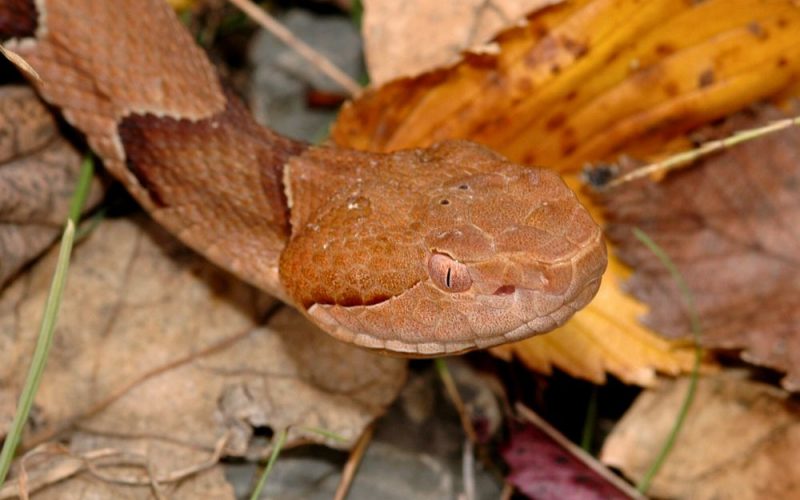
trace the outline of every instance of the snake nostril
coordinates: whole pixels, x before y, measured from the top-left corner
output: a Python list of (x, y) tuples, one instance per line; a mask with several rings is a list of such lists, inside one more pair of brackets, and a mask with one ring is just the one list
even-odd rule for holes
[(513, 285), (503, 285), (498, 288), (494, 293), (494, 295), (509, 295), (514, 293), (515, 291), (515, 286)]

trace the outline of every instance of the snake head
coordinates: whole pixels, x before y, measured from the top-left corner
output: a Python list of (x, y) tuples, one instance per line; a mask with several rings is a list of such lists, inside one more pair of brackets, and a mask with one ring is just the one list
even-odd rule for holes
[[(447, 141), (422, 150), (410, 150), (389, 154), (347, 153), (329, 169), (345, 174), (326, 195), (308, 203), (298, 196), (302, 181), (292, 183), (293, 235), (281, 259), (281, 279), (289, 295), (316, 323), (335, 337), (364, 347), (414, 356), (431, 356), (456, 353), (522, 339), (554, 329), (589, 302), (597, 290), (607, 262), (601, 230), (558, 175), (550, 171), (519, 166), (478, 145), (463, 141)], [(307, 179), (320, 173), (304, 171), (301, 163), (290, 168), (292, 175)], [(319, 157), (306, 163), (319, 165)]]

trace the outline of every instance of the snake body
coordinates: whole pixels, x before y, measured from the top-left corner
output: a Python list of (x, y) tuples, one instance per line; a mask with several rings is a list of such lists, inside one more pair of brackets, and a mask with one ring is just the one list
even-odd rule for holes
[(515, 165), (480, 145), (464, 141), (446, 141), (427, 148), (378, 154), (326, 146), (314, 147), (282, 136), (255, 123), (239, 100), (224, 89), (211, 63), (183, 28), (168, 5), (160, 0), (4, 0), (0, 5), (0, 36), (5, 48), (22, 56), (41, 78), (32, 82), (45, 100), (59, 108), (67, 121), (85, 134), (88, 142), (107, 168), (158, 222), (213, 262), (300, 309), (325, 331), (344, 341), (364, 347), (419, 357), (460, 352), (525, 338), (554, 329), (589, 302), (597, 290), (607, 261), (601, 231), (562, 180), (550, 171)]

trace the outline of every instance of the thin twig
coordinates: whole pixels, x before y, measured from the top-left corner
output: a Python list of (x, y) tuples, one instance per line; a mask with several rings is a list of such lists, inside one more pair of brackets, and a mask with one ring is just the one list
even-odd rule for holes
[(458, 413), (464, 431), (466, 436), (462, 457), (464, 491), (463, 498), (466, 500), (474, 500), (476, 493), (474, 473), (474, 467), (475, 461), (474, 457), (475, 447), (478, 443), (478, 437), (469, 412), (458, 390), (457, 386), (444, 358), (438, 358), (434, 360), (436, 369), (441, 379), (447, 393)]
[(692, 150), (683, 152), (669, 157), (662, 161), (638, 168), (615, 179), (601, 187), (608, 189), (659, 172), (665, 172), (683, 166), (711, 153), (772, 133), (786, 129), (793, 126), (800, 126), (800, 116), (776, 121), (764, 126), (737, 132), (726, 138), (707, 142)]
[(154, 471), (152, 462), (148, 460), (144, 466), (149, 484), (151, 490), (156, 500), (166, 500), (162, 494), (160, 485)]
[[(230, 429), (218, 439), (211, 455), (201, 462), (158, 476), (153, 472), (151, 464), (146, 456), (111, 448), (96, 449), (77, 455), (70, 452), (60, 444), (46, 443), (26, 453), (21, 462), (20, 481), (8, 485), (0, 490), (0, 499), (7, 499), (25, 496), (47, 486), (64, 480), (86, 471), (96, 478), (109, 483), (131, 486), (150, 486), (156, 498), (164, 498), (159, 487), (166, 484), (177, 483), (217, 465), (232, 434)], [(58, 465), (46, 471), (46, 476), (29, 482), (25, 462), (34, 456), (43, 454), (63, 455), (73, 461), (64, 465)], [(141, 478), (126, 476), (115, 476), (104, 473), (101, 469), (105, 467), (132, 467), (134, 466), (142, 468), (147, 472), (147, 478)], [(107, 461), (115, 457), (116, 461)]]
[(369, 425), (360, 436), (350, 454), (343, 470), (341, 479), (337, 487), (334, 500), (344, 500), (346, 497), (354, 479), (355, 475), (374, 434), (374, 425)]
[[(211, 455), (201, 462), (187, 466), (183, 468), (174, 470), (162, 476), (157, 476), (153, 473), (149, 459), (145, 455), (128, 453), (125, 459), (125, 452), (117, 451), (123, 458), (121, 462), (110, 464), (96, 463), (96, 459), (84, 458), (87, 470), (94, 476), (109, 483), (133, 486), (150, 486), (157, 495), (161, 485), (173, 483), (177, 483), (217, 465), (231, 436), (230, 429), (218, 439)], [(118, 466), (139, 466), (147, 472), (147, 478), (121, 477), (109, 475), (100, 471), (101, 467)], [(107, 450), (106, 456), (113, 450)]]
[(206, 461), (190, 465), (182, 469), (178, 469), (163, 477), (158, 479), (159, 483), (168, 483), (177, 482), (185, 478), (206, 470), (216, 465), (219, 461), (232, 435), (232, 430), (229, 429), (219, 438), (215, 444), (214, 450), (212, 454)]
[(475, 443), (469, 439), (465, 439), (462, 454), (462, 477), (464, 492), (463, 494), (464, 500), (476, 500), (477, 496), (476, 494), (475, 459), (474, 453), (475, 449)]
[(47, 443), (31, 451), (22, 456), (19, 461), (19, 470), (16, 483), (9, 482), (0, 489), (0, 499), (5, 500), (15, 498), (19, 498), (23, 500), (29, 498), (30, 494), (45, 486), (59, 481), (74, 474), (76, 470), (81, 468), (80, 462), (73, 463), (66, 471), (61, 467), (49, 468), (45, 477), (29, 477), (27, 463), (31, 458), (45, 453), (56, 454), (69, 454), (63, 445), (56, 443)]
[(447, 366), (446, 361), (442, 358), (438, 358), (434, 360), (436, 369), (445, 387), (447, 393), (455, 407), (459, 415), (462, 425), (464, 431), (470, 441), (477, 444), (477, 434), (468, 411), (464, 402), (460, 395), (454, 380)]
[(291, 48), (315, 67), (338, 84), (349, 93), (351, 97), (357, 97), (363, 90), (359, 84), (332, 63), (329, 59), (295, 36), (285, 27), (259, 7), (249, 0), (228, 0), (240, 9), (258, 24), (267, 30)]
[(15, 52), (0, 45), (0, 54), (10, 61), (13, 64), (27, 77), (37, 85), (41, 85), (42, 82), (40, 77), (37, 72), (33, 69), (27, 61)]
[(18, 478), (18, 484), (19, 494), (20, 500), (29, 500), (30, 496), (29, 491), (29, 482), (27, 472), (24, 468), (21, 468)]

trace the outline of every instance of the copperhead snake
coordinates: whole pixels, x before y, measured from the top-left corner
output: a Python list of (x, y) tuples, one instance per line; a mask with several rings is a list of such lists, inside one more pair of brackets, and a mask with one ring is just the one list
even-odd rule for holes
[(156, 0), (4, 0), (0, 5), (0, 36), (5, 48), (21, 55), (42, 79), (32, 82), (45, 100), (59, 108), (68, 122), (82, 132), (105, 166), (152, 216), (186, 244), (243, 279), (297, 307), (326, 332), (343, 341), (367, 348), (413, 356), (450, 354), (522, 339), (554, 329), (592, 300), (607, 262), (601, 231), (557, 173), (516, 165), (482, 146), (464, 141), (446, 141), (427, 148), (383, 154), (342, 149), (331, 146), (310, 147), (256, 124), (239, 100), (224, 88), (213, 67), (165, 2)]

